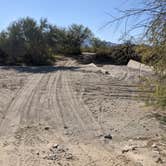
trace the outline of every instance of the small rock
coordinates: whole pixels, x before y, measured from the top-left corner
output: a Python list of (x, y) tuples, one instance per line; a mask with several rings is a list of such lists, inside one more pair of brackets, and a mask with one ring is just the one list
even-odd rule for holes
[(17, 139), (21, 139), (21, 135), (16, 135), (15, 138)]
[(126, 153), (129, 152), (129, 149), (124, 149), (123, 148), (122, 153)]
[(67, 153), (65, 156), (65, 158), (69, 160), (73, 159), (73, 155), (71, 153)]
[(56, 148), (58, 148), (59, 145), (57, 144), (55, 144), (51, 147)]
[(107, 139), (111, 139), (112, 141), (112, 137), (111, 134), (107, 134), (109, 135), (105, 135), (104, 138)]
[(28, 129), (30, 129), (32, 127), (28, 125), (27, 128)]
[(157, 158), (155, 162), (158, 163), (162, 164), (163, 162), (163, 161), (160, 157), (158, 158)]
[(66, 126), (64, 126), (64, 129), (68, 129), (68, 127)]
[(155, 154), (154, 151), (152, 156), (155, 161), (157, 161), (160, 156), (160, 154), (155, 151)]
[(122, 149), (122, 153), (127, 153), (127, 152), (136, 150), (137, 147), (135, 146), (125, 146), (123, 150)]
[(157, 148), (157, 146), (158, 145), (154, 144), (153, 143), (152, 148)]
[(105, 74), (110, 74), (109, 71), (105, 71)]
[(65, 135), (72, 135), (74, 133), (72, 131), (66, 130), (64, 132)]
[(38, 152), (36, 152), (36, 155), (40, 155), (40, 153)]
[(129, 139), (129, 142), (133, 142), (133, 139)]
[(57, 158), (55, 154), (54, 155), (50, 154), (47, 159), (50, 160), (56, 160)]
[(136, 150), (137, 147), (136, 146), (132, 146), (131, 150), (133, 151)]
[(61, 153), (62, 153), (68, 150), (69, 149), (64, 149), (66, 148), (62, 145), (60, 146), (58, 146), (58, 152)]
[(160, 134), (156, 134), (157, 138), (159, 135)]
[(51, 128), (47, 126), (47, 127), (44, 128), (45, 130), (49, 130)]

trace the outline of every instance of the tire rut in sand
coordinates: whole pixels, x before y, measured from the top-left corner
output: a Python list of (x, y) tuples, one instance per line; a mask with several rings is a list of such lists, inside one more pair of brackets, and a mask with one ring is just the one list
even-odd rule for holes
[[(60, 130), (61, 132), (67, 129), (64, 128), (68, 126), (70, 126), (70, 122), (68, 121), (72, 120), (70, 118), (74, 119), (73, 118), (73, 113), (71, 112), (70, 104), (68, 103), (70, 100), (67, 103), (65, 102), (66, 98), (66, 87), (65, 89), (66, 84), (65, 84), (63, 79), (62, 78), (64, 73), (62, 71), (58, 71), (54, 77), (53, 75), (54, 80), (53, 81), (52, 86), (49, 87), (50, 95), (50, 108), (53, 106), (53, 109), (50, 109), (51, 111), (56, 114), (56, 121), (60, 121), (58, 123), (58, 128), (62, 128)], [(77, 145), (77, 151), (79, 148), (80, 153), (86, 158), (86, 162), (89, 163), (93, 163), (93, 165), (96, 161), (87, 153), (89, 152), (84, 151), (82, 147), (78, 144)], [(64, 136), (62, 136), (58, 135), (64, 144), (69, 144), (70, 137), (66, 139)], [(66, 117), (66, 114), (68, 112), (64, 112), (67, 110), (66, 109), (65, 107), (66, 107), (70, 108), (70, 113), (69, 111)], [(81, 128), (81, 126), (79, 126), (80, 130), (79, 132), (85, 130), (84, 128)], [(77, 125), (82, 125), (78, 123), (77, 123)], [(77, 117), (76, 118), (75, 116), (76, 120), (78, 120)], [(71, 136), (72, 137), (73, 137), (72, 133)], [(68, 163), (69, 165), (71, 164), (69, 163)], [(63, 135), (63, 133), (61, 134)]]
[(5, 112), (4, 119), (1, 121), (0, 126), (0, 137), (1, 135), (5, 136), (5, 135), (13, 133), (13, 132), (15, 128), (19, 124), (19, 120), (21, 112), (24, 108), (25, 103), (26, 105), (27, 99), (30, 95), (31, 97), (32, 92), (42, 77), (43, 76), (39, 74), (38, 76), (34, 75), (33, 75), (24, 87), (20, 90), (18, 92), (16, 95), (9, 104), (5, 110)]
[[(6, 155), (2, 161), (6, 160), (2, 166), (51, 166), (59, 164), (55, 162), (43, 160), (42, 155), (37, 155), (42, 153), (43, 149), (49, 149), (48, 144), (49, 144), (59, 139), (62, 139), (61, 144), (70, 145), (74, 152), (76, 149), (78, 157), (82, 159), (77, 162), (84, 161), (84, 162), (77, 165), (101, 165), (100, 162), (107, 163), (103, 165), (109, 165), (109, 161), (105, 161), (112, 158), (111, 153), (105, 153), (103, 149), (103, 157), (96, 153), (101, 153), (102, 153), (98, 148), (99, 152), (95, 153), (87, 144), (82, 143), (85, 139), (92, 145), (94, 141), (93, 138), (103, 133), (102, 129), (80, 97), (76, 95), (72, 87), (70, 73), (70, 71), (63, 71), (62, 67), (55, 72), (36, 74), (32, 75), (27, 83), (18, 93), (8, 107), (7, 110), (6, 116), (1, 126), (0, 133), (4, 133), (7, 123), (7, 132), (13, 136), (11, 132), (13, 132), (15, 139), (14, 146), (5, 152), (4, 148), (4, 154)], [(45, 126), (49, 126), (49, 130), (44, 130)], [(76, 165), (69, 162), (69, 165)], [(14, 129), (10, 126), (14, 124)], [(73, 149), (73, 142), (75, 147)], [(0, 160), (0, 166), (1, 164), (1, 158)]]
[(24, 110), (19, 113), (21, 113), (20, 120), (20, 126), (25, 125), (34, 125), (32, 124), (36, 125), (39, 124), (39, 114), (41, 107), (40, 99), (41, 97), (41, 91), (43, 86), (46, 86), (49, 79), (49, 74), (44, 74), (46, 75), (42, 75), (42, 77), (36, 86), (32, 91), (32, 92), (27, 98), (26, 103), (23, 103), (22, 107), (23, 109)]
[(52, 109), (51, 109), (54, 115), (56, 115), (56, 122), (58, 122), (58, 127), (59, 127), (62, 132), (67, 125), (66, 122), (64, 118), (65, 115), (63, 115), (63, 106), (61, 105), (64, 105), (60, 102), (62, 102), (60, 98), (59, 100), (59, 96), (61, 92), (61, 89), (60, 89), (62, 85), (61, 84), (61, 72), (59, 71), (58, 70), (55, 78), (54, 76), (54, 81), (50, 89), (50, 94), (52, 94), (51, 97), (50, 102), (51, 102), (50, 104), (52, 105)]
[(59, 79), (58, 80), (56, 90), (56, 96), (57, 104), (59, 112), (60, 115), (63, 121), (64, 129), (65, 127), (66, 131), (69, 131), (72, 136), (74, 134), (78, 135), (86, 131), (86, 128), (79, 116), (75, 113), (75, 109), (72, 104), (71, 101), (67, 87), (66, 83), (63, 78), (64, 72), (60, 71)]
[[(59, 85), (62, 85), (60, 72), (55, 73), (57, 74), (52, 73), (46, 76), (43, 76), (37, 87), (33, 92), (28, 101), (26, 106), (27, 108), (23, 114), (20, 123), (23, 127), (19, 129), (17, 135), (21, 141), (18, 150), (21, 155), (19, 160), (18, 165), (30, 166), (34, 165), (39, 165), (41, 161), (41, 159), (39, 155), (38, 158), (35, 154), (31, 153), (28, 152), (31, 150), (38, 150), (39, 153), (40, 151), (40, 146), (41, 144), (41, 148), (45, 142), (44, 141), (44, 140), (48, 140), (48, 138), (44, 138), (44, 134), (45, 130), (42, 134), (41, 132), (41, 128), (37, 125), (40, 124), (43, 126), (44, 123), (48, 124), (51, 128), (61, 128), (61, 132), (63, 130), (66, 122), (68, 118), (71, 120), (66, 113), (61, 106), (62, 105), (64, 104), (64, 99), (63, 97), (59, 104), (56, 96), (59, 96), (61, 92), (62, 89), (59, 89)], [(41, 101), (41, 96), (40, 91), (44, 86), (45, 88), (44, 94), (43, 98), (47, 98), (48, 101), (44, 103), (48, 105), (48, 109), (46, 112), (46, 109), (42, 106)], [(36, 116), (35, 112), (39, 112), (36, 110), (39, 109), (34, 107), (36, 104), (39, 108), (41, 104), (41, 110), (42, 115), (39, 115), (39, 121), (38, 122), (36, 118), (36, 122), (32, 121), (32, 119)], [(29, 117), (30, 113), (34, 116), (33, 117)], [(25, 126), (29, 124), (28, 128)], [(48, 119), (46, 118), (49, 118), (49, 122), (47, 121)], [(29, 122), (29, 118), (31, 119)], [(48, 116), (44, 115), (47, 114)], [(61, 113), (63, 112), (64, 114)]]
[[(6, 159), (8, 163), (7, 165), (11, 165), (9, 160), (11, 160), (11, 158), (15, 158), (14, 162), (15, 164), (13, 165), (18, 166), (23, 165), (25, 166), (40, 165), (40, 160), (41, 160), (40, 156), (36, 155), (35, 151), (40, 151), (40, 145), (43, 146), (48, 138), (47, 137), (47, 133), (44, 131), (43, 133), (43, 129), (41, 125), (40, 127), (40, 113), (46, 114), (49, 112), (47, 112), (42, 108), (42, 104), (40, 101), (42, 95), (45, 99), (46, 95), (50, 96), (46, 92), (48, 91), (51, 81), (50, 77), (53, 74), (49, 73), (41, 76), (37, 84), (36, 83), (33, 89), (32, 89), (30, 94), (26, 96), (26, 100), (21, 103), (19, 113), (21, 115), (18, 115), (20, 120), (19, 123), (19, 127), (18, 127), (16, 132), (15, 133), (15, 138), (16, 140), (14, 144), (15, 144), (15, 153), (12, 152), (12, 149), (10, 152), (11, 156), (8, 156)], [(44, 90), (44, 95), (42, 93)], [(42, 119), (43, 123), (44, 119)]]
[[(70, 71), (66, 71), (64, 75), (64, 82), (66, 82), (66, 86), (67, 90), (69, 96), (68, 97), (70, 101), (71, 102), (74, 109), (72, 110), (76, 110), (75, 113), (79, 118), (87, 129), (87, 132), (96, 137), (103, 135), (103, 130), (101, 126), (98, 121), (96, 121), (88, 107), (86, 106), (81, 98), (81, 95), (79, 96), (76, 95), (72, 87), (71, 81), (72, 83), (72, 78), (70, 74)], [(69, 62), (65, 65), (70, 66), (74, 65), (73, 64), (73, 62)]]
[(88, 132), (97, 137), (103, 134), (102, 128), (101, 127), (97, 121), (93, 118), (93, 116), (87, 107), (83, 102), (79, 96), (76, 96), (72, 87), (71, 82), (69, 75), (69, 73), (67, 73), (64, 77), (64, 82), (66, 82), (66, 86), (68, 93), (70, 101), (71, 102), (74, 109), (72, 110), (75, 110), (75, 113), (86, 127), (87, 132)]
[[(25, 86), (20, 90), (17, 93), (15, 97), (9, 104), (6, 109), (6, 113), (5, 118), (1, 123), (0, 130), (0, 134), (10, 139), (6, 139), (8, 140), (12, 140), (16, 138), (17, 139), (21, 139), (20, 135), (16, 135), (15, 132), (16, 134), (18, 129), (19, 131), (20, 120), (23, 111), (29, 102), (29, 100), (33, 94), (39, 82), (42, 80), (43, 76), (42, 74), (32, 74), (34, 75), (30, 76), (29, 80)], [(19, 147), (14, 145), (8, 152), (8, 153), (4, 159), (4, 163), (2, 159), (2, 163), (4, 166), (9, 165), (16, 165), (14, 166), (20, 165), (20, 159), (19, 161), (20, 151)], [(10, 161), (14, 158), (13, 162)], [(15, 144), (15, 140), (13, 143)], [(22, 150), (21, 155), (23, 152)], [(12, 137), (15, 136), (15, 138)]]
[(31, 166), (36, 165), (40, 166), (40, 163), (41, 159), (39, 155), (35, 155), (37, 150), (39, 154), (40, 152), (40, 147), (46, 142), (47, 138), (47, 134), (45, 134), (40, 125), (41, 122), (42, 124), (43, 118), (41, 121), (40, 116), (41, 112), (48, 113), (42, 108), (42, 104), (40, 100), (42, 96), (46, 97), (46, 93), (48, 90), (51, 74), (52, 73), (46, 73), (48, 74), (44, 74), (44, 75), (34, 90), (27, 103), (26, 109), (22, 115), (20, 119), (20, 127), (16, 135), (21, 137), (18, 139), (20, 140), (19, 147), (18, 146), (20, 156), (19, 160), (18, 165)]

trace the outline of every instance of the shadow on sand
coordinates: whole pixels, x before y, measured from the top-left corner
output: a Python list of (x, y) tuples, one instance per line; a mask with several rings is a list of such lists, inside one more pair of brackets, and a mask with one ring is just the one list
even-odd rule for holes
[(22, 72), (31, 73), (47, 73), (61, 71), (76, 71), (80, 68), (79, 67), (69, 66), (71, 67), (65, 66), (28, 66), (24, 67), (20, 66), (1, 66), (0, 69), (10, 70), (10, 69), (18, 71), (16, 72), (24, 73)]

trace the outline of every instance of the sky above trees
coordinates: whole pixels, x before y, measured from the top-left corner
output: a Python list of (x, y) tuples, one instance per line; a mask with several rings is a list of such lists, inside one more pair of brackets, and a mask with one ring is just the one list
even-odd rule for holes
[[(0, 14), (0, 30), (5, 29), (11, 22), (20, 18), (28, 16), (34, 18), (38, 20), (41, 18), (48, 18), (48, 21), (59, 26), (68, 26), (74, 23), (78, 24), (82, 24), (89, 27), (93, 32), (97, 36), (104, 40), (107, 40), (113, 42), (118, 43), (121, 36), (125, 29), (125, 25), (123, 23), (116, 26), (108, 26), (104, 28), (100, 29), (103, 26), (113, 18), (110, 15), (117, 17), (119, 16), (117, 9), (123, 9), (139, 7), (141, 0), (112, 0), (11, 0), (0, 0), (1, 7)], [(132, 32), (132, 35), (135, 35), (139, 30)], [(130, 20), (129, 24), (133, 22), (135, 20)]]

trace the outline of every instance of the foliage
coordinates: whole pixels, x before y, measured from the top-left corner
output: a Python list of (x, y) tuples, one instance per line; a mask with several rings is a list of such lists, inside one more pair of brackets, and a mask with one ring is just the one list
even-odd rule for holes
[(98, 38), (93, 38), (92, 41), (92, 47), (94, 52), (100, 52), (98, 51), (103, 52), (99, 50), (103, 50), (108, 48), (106, 41), (103, 41)]
[(166, 42), (165, 44), (157, 46), (151, 46), (143, 44), (139, 45), (136, 46), (135, 49), (138, 54), (142, 55), (142, 61), (147, 64), (151, 66), (153, 66), (153, 67), (157, 73), (160, 77), (165, 77), (166, 63), (166, 55), (165, 57), (166, 49)]
[(8, 27), (6, 31), (1, 32), (0, 37), (0, 46), (3, 51), (7, 56), (6, 63), (10, 65), (18, 65), (22, 64), (33, 65), (43, 65), (51, 62), (51, 55), (50, 55), (48, 50), (49, 48), (45, 39), (45, 37), (47, 34), (47, 20), (40, 20), (40, 24), (38, 26), (37, 22), (32, 19), (28, 17), (27, 18), (18, 20), (14, 22)]
[(71, 54), (81, 54), (81, 47), (84, 42), (86, 39), (90, 39), (93, 36), (91, 31), (87, 28), (82, 25), (78, 25), (74, 24), (70, 26), (67, 32), (67, 43), (68, 53)]
[(147, 97), (146, 104), (148, 105), (152, 105), (158, 108), (163, 108), (163, 110), (166, 106), (166, 84), (165, 80), (163, 80), (159, 77), (154, 78), (156, 79), (152, 78), (142, 78), (142, 84), (141, 88), (142, 90), (152, 92), (148, 94), (147, 93)]
[[(152, 66), (159, 77), (159, 81), (155, 83), (155, 90), (153, 94), (155, 99), (156, 99), (153, 103), (161, 106), (166, 105), (165, 93), (166, 86), (165, 82), (166, 78), (166, 0), (148, 0), (146, 1), (142, 0), (141, 6), (137, 8), (133, 8), (125, 10), (117, 10), (119, 11), (121, 15), (117, 18), (115, 17), (105, 25), (104, 26), (115, 23), (119, 23), (119, 21), (125, 21), (125, 34), (137, 29), (144, 29), (143, 33), (142, 34), (141, 39), (145, 39), (147, 44), (150, 45), (147, 47), (140, 47), (137, 51), (141, 52), (142, 54), (143, 59), (145, 63)], [(127, 22), (130, 22), (130, 18), (135, 18), (135, 21), (133, 25), (128, 26)]]
[(7, 56), (0, 48), (0, 65), (6, 64), (7, 60)]
[(141, 57), (136, 53), (135, 49), (135, 45), (134, 45), (129, 42), (127, 43), (126, 43), (110, 47), (104, 47), (106, 48), (101, 47), (99, 50), (98, 48), (96, 58), (99, 61), (105, 61), (105, 62), (114, 64), (119, 65), (126, 65), (129, 61), (131, 59), (139, 61), (141, 61)]
[(0, 53), (0, 60), (2, 64), (15, 65), (19, 65), (23, 64), (30, 65), (45, 65), (52, 64), (55, 58), (54, 54), (80, 54), (81, 50), (81, 46), (84, 41), (92, 36), (92, 34), (90, 30), (82, 25), (78, 25), (74, 24), (67, 28), (59, 28), (56, 26), (48, 23), (47, 19), (41, 19), (39, 23), (31, 18), (27, 17), (27, 18), (20, 19), (14, 22), (4, 31), (0, 32), (0, 50), (2, 50)]

